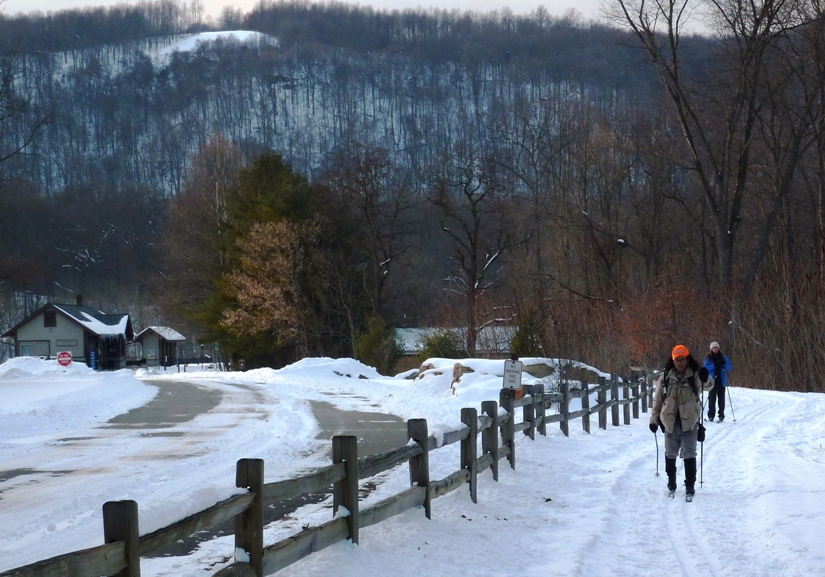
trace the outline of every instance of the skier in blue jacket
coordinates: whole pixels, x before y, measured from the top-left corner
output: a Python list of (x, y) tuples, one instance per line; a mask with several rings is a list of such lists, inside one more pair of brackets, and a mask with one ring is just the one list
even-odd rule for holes
[(729, 358), (721, 351), (719, 343), (714, 341), (710, 345), (710, 352), (706, 357), (704, 361), (704, 366), (714, 380), (714, 385), (709, 394), (708, 401), (708, 420), (713, 421), (716, 414), (716, 407), (717, 399), (719, 409), (718, 414), (720, 423), (724, 420), (725, 403), (725, 388), (729, 384), (728, 374), (733, 368), (732, 364)]

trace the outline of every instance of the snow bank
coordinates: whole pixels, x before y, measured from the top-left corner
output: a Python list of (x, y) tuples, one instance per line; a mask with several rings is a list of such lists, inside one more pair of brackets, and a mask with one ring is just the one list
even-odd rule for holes
[[(62, 431), (83, 425), (101, 422), (140, 406), (151, 400), (157, 394), (157, 389), (138, 380), (130, 370), (111, 372), (95, 372), (84, 364), (75, 362), (66, 367), (61, 366), (56, 360), (44, 360), (34, 357), (16, 357), (0, 365), (0, 398), (4, 399), (0, 405), (0, 438), (7, 440), (31, 435)], [(90, 408), (89, 398), (96, 400)]]

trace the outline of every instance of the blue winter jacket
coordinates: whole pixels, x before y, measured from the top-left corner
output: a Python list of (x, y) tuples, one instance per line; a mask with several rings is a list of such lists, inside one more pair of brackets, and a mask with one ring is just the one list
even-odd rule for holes
[(710, 354), (704, 359), (704, 365), (707, 369), (711, 377), (717, 382), (721, 379), (722, 386), (727, 387), (729, 383), (728, 378), (728, 374), (733, 368), (731, 361), (726, 355), (722, 354), (725, 363), (721, 367), (721, 375), (716, 375), (716, 366)]

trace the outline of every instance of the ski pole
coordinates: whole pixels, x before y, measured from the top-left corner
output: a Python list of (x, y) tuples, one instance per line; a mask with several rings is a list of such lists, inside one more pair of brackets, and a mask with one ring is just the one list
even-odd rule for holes
[(656, 454), (657, 456), (656, 461), (656, 476), (659, 476), (659, 459), (658, 438), (658, 433), (657, 430), (654, 434), (656, 445)]
[[(700, 444), (700, 487), (703, 487), (703, 450), (704, 440)], [(702, 412), (700, 424), (700, 429), (703, 428), (705, 408), (704, 410), (704, 387), (702, 387)]]
[(731, 411), (733, 417), (733, 421), (736, 422), (735, 413), (730, 392), (730, 384), (729, 382), (727, 387), (726, 387), (728, 394), (728, 401), (730, 405)]

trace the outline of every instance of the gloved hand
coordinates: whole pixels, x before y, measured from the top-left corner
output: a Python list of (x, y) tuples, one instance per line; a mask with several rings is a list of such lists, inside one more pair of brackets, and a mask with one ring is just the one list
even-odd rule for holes
[(656, 433), (658, 426), (654, 423), (650, 423), (649, 426), (651, 432)]
[(706, 383), (708, 379), (709, 375), (708, 369), (705, 367), (701, 367), (698, 371), (698, 375), (700, 380), (702, 383)]
[(705, 439), (705, 433), (706, 429), (704, 426), (700, 424), (699, 427), (697, 435), (697, 441), (701, 443), (703, 443)]

